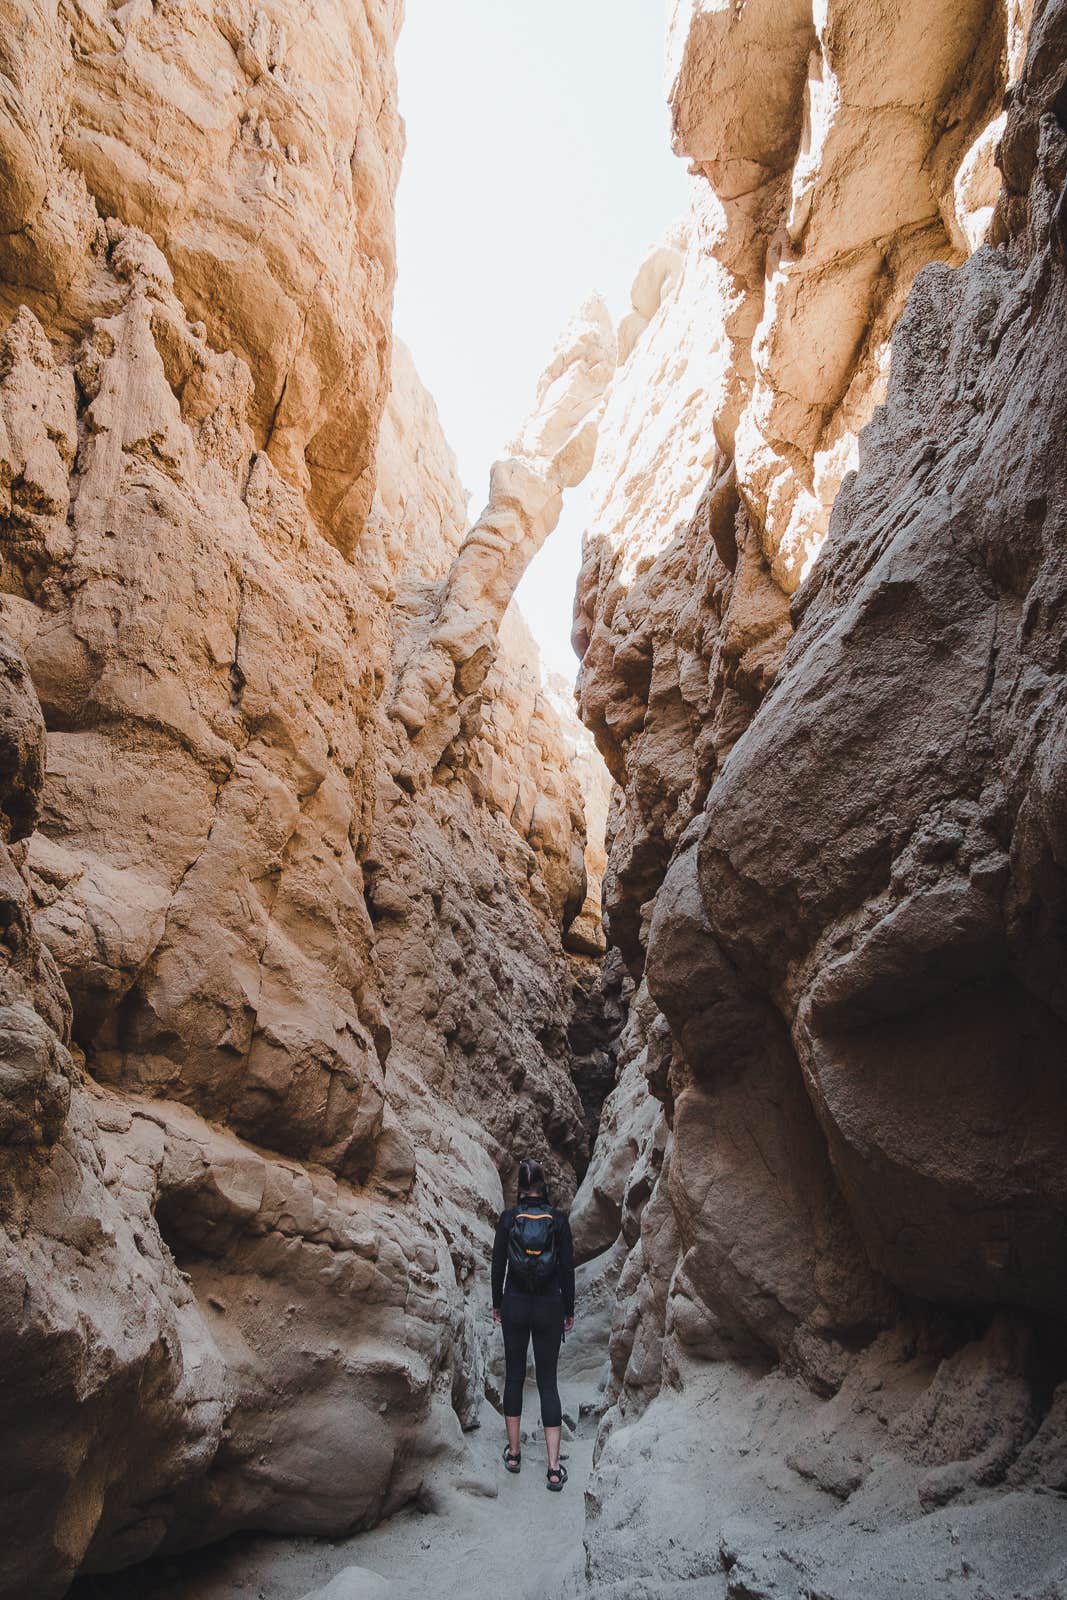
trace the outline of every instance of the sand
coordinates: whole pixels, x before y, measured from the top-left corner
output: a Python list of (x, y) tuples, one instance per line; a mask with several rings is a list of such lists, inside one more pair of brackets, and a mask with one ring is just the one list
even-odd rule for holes
[[(584, 1492), (591, 1468), (596, 1418), (590, 1414), (566, 1431), (561, 1455), (570, 1477), (561, 1494), (546, 1490), (544, 1442), (537, 1424), (537, 1391), (529, 1380), (524, 1406), (523, 1466), (518, 1476), (507, 1473), (501, 1457), (505, 1439), (502, 1420), (487, 1406), (483, 1425), (465, 1436), (463, 1460), (434, 1470), (418, 1506), (410, 1506), (372, 1531), (339, 1541), (293, 1538), (243, 1537), (182, 1557), (153, 1563), (112, 1576), (80, 1580), (70, 1600), (306, 1600), (426, 1600), (432, 1596), (487, 1600), (506, 1594), (510, 1600), (547, 1600), (562, 1593), (583, 1569)], [(565, 1414), (576, 1419), (585, 1394), (563, 1388)]]

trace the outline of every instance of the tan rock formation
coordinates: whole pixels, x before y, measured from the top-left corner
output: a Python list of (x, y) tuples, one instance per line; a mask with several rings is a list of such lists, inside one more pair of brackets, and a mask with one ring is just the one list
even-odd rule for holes
[[(697, 1579), (713, 1594), (863, 1598), (944, 1583), (949, 1593), (1059, 1593), (1067, 1550), (1044, 1496), (1062, 1477), (1064, 1189), (1060, 904), (1063, 837), (1055, 801), (1061, 755), (1063, 450), (1066, 13), (1054, 0), (1026, 19), (1017, 12), (923, 14), (923, 49), (907, 14), (887, 33), (874, 15), (676, 8), (675, 132), (702, 172), (682, 265), (614, 381), (602, 423), (601, 483), (577, 597), (582, 709), (624, 793), (610, 831), (605, 897), (611, 935), (641, 981), (600, 1145), (575, 1205), (576, 1236), (617, 1284), (606, 1401), (586, 1543), (592, 1594), (674, 1594)], [(1004, 187), (995, 208), (985, 169), (1005, 78), (1014, 82), (998, 151)]]
[(615, 370), (616, 342), (611, 320), (601, 298), (588, 299), (564, 331), (538, 382), (534, 409), (503, 457), (491, 469), (488, 503), (466, 539), (442, 587), (429, 598), (424, 614), (406, 642), (393, 708), (425, 770), (431, 773), (465, 720), (478, 711), (480, 695), (495, 654), (498, 629), (524, 571), (558, 521), (564, 490), (583, 481), (592, 466), (605, 390)]
[(379, 586), (384, 596), (395, 601), (398, 587), (436, 582), (446, 572), (468, 529), (467, 497), (459, 483), (457, 462), (444, 437), (434, 402), (421, 383), (410, 352), (401, 340), (393, 340), (392, 381), (382, 421), (376, 463), (376, 496), (372, 516), (360, 550), (365, 566), (370, 567), (372, 550), (380, 548)]
[(581, 712), (628, 797), (608, 879), (607, 909), (613, 937), (630, 963), (639, 965), (647, 927), (641, 924), (676, 842), (771, 682), (790, 633), (787, 601), (820, 549), (841, 478), (856, 465), (857, 434), (884, 395), (891, 333), (916, 272), (931, 259), (955, 262), (978, 240), (992, 200), (987, 156), (1007, 74), (1018, 70), (1026, 20), (1019, 10), (954, 5), (924, 21), (923, 70), (911, 70), (919, 13), (895, 14), (888, 44), (882, 15), (746, 5), (739, 10), (682, 0), (673, 9), (668, 45), (675, 144), (697, 172), (689, 223), (651, 253), (634, 280), (633, 311), (620, 330), (622, 364), (605, 406), (589, 539), (576, 603), (575, 642), (583, 657)]
[[(715, 442), (715, 423), (727, 400), (730, 353), (719, 310), (729, 290), (724, 272), (706, 248), (706, 199), (696, 191), (694, 217), (675, 237), (688, 242), (657, 281), (663, 297), (609, 390), (601, 427), (591, 518), (575, 608), (574, 643), (582, 655), (579, 707), (624, 795), (614, 821), (611, 860), (605, 882), (605, 906), (611, 937), (631, 965), (640, 965), (642, 906), (650, 903), (677, 840), (706, 791), (711, 775), (746, 723), (770, 680), (788, 634), (788, 602), (771, 578), (751, 524), (738, 516), (736, 473)], [(635, 280), (634, 302), (652, 311), (644, 265)], [(649, 259), (662, 262), (662, 246)]]
[(897, 7), (889, 27), (878, 13), (851, 8), (747, 4), (736, 13), (698, 0), (679, 0), (673, 11), (668, 48), (676, 148), (709, 180), (716, 201), (710, 248), (727, 271), (724, 333), (731, 346), (731, 371), (717, 432), (732, 447), (742, 491), (777, 582), (792, 593), (817, 553), (842, 476), (855, 464), (856, 435), (883, 393), (888, 339), (916, 270), (931, 259), (957, 259), (966, 247), (967, 203), (982, 211), (992, 198), (974, 156), (958, 189), (953, 184), (971, 145), (989, 148), (985, 130), (999, 107), (1009, 30), (1017, 66), (1019, 18), (989, 1)]
[(394, 1034), (389, 1072), (409, 1082), (414, 1098), (406, 1117), (434, 1116), (434, 1099), (442, 1096), (478, 1120), (497, 1168), (510, 1176), (525, 1148), (539, 1148), (562, 1194), (573, 1190), (575, 1166), (584, 1168), (587, 1148), (578, 1093), (560, 1063), (567, 1060), (572, 973), (560, 943), (561, 931), (579, 911), (585, 895), (581, 793), (566, 764), (566, 741), (542, 684), (539, 658), (520, 618), (510, 613), (485, 690), (485, 713), (450, 745), (433, 779), (412, 787), (409, 774), (419, 758), (395, 720), (385, 729), (374, 836), (364, 861), (370, 912), (375, 932), (374, 959)]
[(431, 404), (402, 350), (387, 407), (392, 186), (400, 153), (390, 63), (397, 8), (364, 1), (315, 14), (179, 10), (14, 14), (0, 40), (8, 94), (0, 121), (0, 172), (14, 225), (0, 248), (6, 323), (0, 342), (0, 553), (2, 557), (5, 938), (0, 1241), (3, 1475), (0, 1594), (60, 1595), (78, 1568), (100, 1572), (249, 1526), (332, 1534), (371, 1522), (415, 1493), (432, 1457), (453, 1448), (481, 1405), (488, 1228), (517, 1155), (536, 1149), (566, 1196), (587, 1156), (586, 1125), (570, 1069), (574, 975), (561, 938), (586, 896), (584, 811), (565, 736), (520, 625), (505, 627), (481, 704), (470, 703), (429, 771), (392, 716), (395, 650), (449, 574), (464, 535), (464, 498)]
[[(247, 1524), (334, 1531), (373, 1519), (413, 1490), (404, 1461), (429, 1454), (478, 1409), (480, 1364), (467, 1296), (477, 1279), (500, 1179), (485, 1148), (488, 1117), (473, 1073), (404, 1126), (404, 1064), (386, 1074), (389, 1027), (375, 975), (374, 902), (362, 874), (375, 804), (374, 653), (384, 623), (359, 575), (325, 541), (262, 453), (249, 470), (242, 364), (213, 354), (173, 300), (162, 259), (144, 236), (114, 225), (109, 263), (117, 306), (63, 364), (28, 310), (8, 328), (1, 357), (12, 505), (5, 524), (5, 621), (22, 639), (51, 730), (40, 828), (28, 846), (39, 928), (72, 994), (74, 1036), (91, 1075), (72, 1097), (59, 1076), (44, 1125), (13, 1131), (33, 1159), (11, 1183), (4, 1303), (22, 1308), (5, 1333), (5, 1365), (25, 1380), (10, 1391), (5, 1430), (19, 1481), (6, 1503), (38, 1529), (38, 1543), (12, 1545), (4, 1592), (59, 1592), (78, 1564), (101, 1569)], [(533, 997), (525, 1011), (508, 1002), (511, 1048), (483, 1036), (506, 1002), (491, 985), (473, 1015), (486, 1074), (525, 1052), (527, 1027), (546, 1028), (570, 995), (551, 902), (514, 912), (513, 857), (537, 878), (538, 853), (519, 836), (485, 833), (469, 787), (451, 801), (452, 825), (476, 839), (470, 864), (442, 849), (444, 902), (470, 892), (464, 866), (505, 903), (496, 962), (515, 939)], [(572, 1084), (542, 1052), (537, 1097), (509, 1090), (523, 1140), (581, 1154), (584, 1134)], [(24, 832), (33, 798), (22, 783), (9, 803)], [(35, 1077), (48, 1084), (48, 1059), (70, 1060), (46, 1039)], [(556, 848), (581, 863), (581, 836)], [(437, 973), (464, 988), (463, 964)], [(138, 1390), (158, 1396), (129, 1413)]]
[[(332, 1535), (368, 1525), (416, 1495), (433, 1460), (453, 1460), (487, 1390), (485, 1267), (493, 1217), (520, 1153), (537, 1151), (573, 1216), (587, 1320), (567, 1359), (588, 1382), (607, 1343), (583, 1582), (589, 1595), (870, 1598), (911, 1593), (1055, 1595), (1064, 1586), (1065, 1320), (1063, 597), (1067, 19), (1063, 1), (938, 0), (932, 11), (678, 0), (669, 41), (675, 142), (695, 163), (692, 213), (642, 264), (617, 335), (597, 300), (566, 331), (473, 530), (432, 403), (389, 334), (393, 192), (401, 146), (391, 68), (397, 4), (49, 8), (24, 0), (0, 28), (0, 303), (0, 1362), (0, 1597), (60, 1596), (76, 1571), (99, 1573), (248, 1528)], [(516, 583), (597, 449), (600, 479), (576, 606), (581, 708), (616, 781), (610, 790), (510, 604)], [(601, 966), (597, 919), (604, 816), (610, 844), (602, 897), (614, 948)], [(381, 1588), (358, 1562), (330, 1588)]]
[(582, 793), (586, 835), (584, 855), (586, 874), (586, 893), (581, 910), (567, 931), (565, 943), (572, 953), (590, 956), (603, 956), (606, 946), (602, 918), (602, 885), (607, 866), (606, 841), (608, 818), (614, 785), (589, 730), (577, 719), (573, 686), (561, 677), (552, 673), (547, 683), (550, 701), (557, 714), (567, 742), (568, 766), (577, 778)]
[(394, 270), (392, 203), (402, 146), (391, 54), (401, 12), (396, 0), (327, 5), (297, 19), (285, 3), (110, 9), (100, 3), (62, 9), (16, 0), (5, 20), (0, 69), (9, 86), (0, 159), (8, 218), (0, 264), (8, 308), (23, 302), (74, 332), (96, 313), (100, 217), (119, 217), (148, 234), (163, 250), (188, 316), (202, 319), (211, 346), (239, 354), (253, 374), (249, 419), (256, 446), (266, 450), (285, 481), (305, 491), (319, 529), (347, 554), (354, 550), (373, 491), (377, 429), (389, 382), (390, 309)]

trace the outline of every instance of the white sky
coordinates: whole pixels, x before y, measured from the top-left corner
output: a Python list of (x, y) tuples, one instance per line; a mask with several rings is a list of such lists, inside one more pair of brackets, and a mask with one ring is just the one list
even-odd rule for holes
[[(564, 324), (591, 289), (602, 291), (617, 321), (629, 306), (629, 284), (647, 248), (686, 208), (685, 163), (671, 155), (663, 81), (665, 0), (409, 0), (399, 51), (400, 105), (407, 124), (407, 148), (398, 198), (399, 277), (394, 321), (436, 402), (476, 514), (486, 499), (489, 466), (531, 406), (536, 378)], [(576, 664), (568, 639), (585, 510), (583, 490), (570, 492), (559, 526), (523, 580), (518, 599), (549, 667), (572, 679)]]

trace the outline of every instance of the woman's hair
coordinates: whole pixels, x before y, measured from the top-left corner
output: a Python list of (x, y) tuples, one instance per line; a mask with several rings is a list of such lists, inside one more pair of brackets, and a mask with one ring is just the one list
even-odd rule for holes
[(524, 1196), (535, 1196), (547, 1199), (548, 1191), (543, 1169), (540, 1162), (532, 1158), (523, 1158), (519, 1163), (518, 1194), (520, 1198)]

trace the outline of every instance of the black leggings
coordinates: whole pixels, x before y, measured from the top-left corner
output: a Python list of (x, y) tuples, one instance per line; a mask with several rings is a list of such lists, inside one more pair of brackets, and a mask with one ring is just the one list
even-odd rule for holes
[(527, 1363), (528, 1345), (532, 1334), (536, 1376), (540, 1396), (541, 1420), (544, 1427), (560, 1427), (563, 1421), (557, 1382), (557, 1364), (563, 1331), (562, 1297), (557, 1293), (534, 1295), (508, 1292), (503, 1296), (502, 1319), (506, 1364), (506, 1377), (504, 1391), (504, 1416), (520, 1417)]

